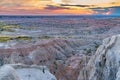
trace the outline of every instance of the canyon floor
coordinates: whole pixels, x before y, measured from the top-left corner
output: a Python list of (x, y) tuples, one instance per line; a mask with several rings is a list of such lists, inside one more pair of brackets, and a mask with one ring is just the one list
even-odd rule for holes
[(119, 37), (120, 31), (120, 17), (112, 16), (85, 16), (87, 17), (79, 16), (66, 16), (68, 17), (62, 16), (1, 16), (0, 19), (0, 74), (0, 80), (120, 80), (120, 46), (119, 47), (120, 41), (120, 35)]

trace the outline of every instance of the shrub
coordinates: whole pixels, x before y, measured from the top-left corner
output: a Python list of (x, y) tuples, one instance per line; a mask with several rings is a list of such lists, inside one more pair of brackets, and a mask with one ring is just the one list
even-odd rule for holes
[(32, 39), (32, 37), (26, 36), (19, 36), (14, 39), (19, 40), (27, 40), (28, 41)]
[(0, 42), (6, 42), (12, 39), (10, 38), (12, 37), (7, 36), (0, 36)]

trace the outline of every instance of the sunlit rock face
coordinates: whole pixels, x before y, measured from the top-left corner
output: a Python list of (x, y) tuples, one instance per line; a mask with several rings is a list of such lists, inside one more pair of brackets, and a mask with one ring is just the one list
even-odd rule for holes
[(26, 65), (22, 64), (8, 64), (10, 65), (5, 65), (1, 67), (0, 72), (1, 76), (0, 74), (0, 80), (56, 80), (55, 76), (50, 73), (48, 69), (44, 66), (31, 65), (31, 66)]
[(15, 44), (17, 45), (7, 49), (1, 49), (0, 52), (1, 65), (8, 64), (8, 63), (11, 64), (21, 63), (31, 65), (35, 64), (36, 65), (43, 65), (47, 66), (50, 70), (50, 72), (56, 76), (58, 80), (71, 80), (75, 79), (76, 80), (79, 73), (79, 64), (81, 60), (83, 60), (84, 55), (74, 55), (76, 54), (74, 50), (74, 48), (80, 44), (84, 44), (78, 41), (77, 42), (73, 40), (57, 39), (50, 39), (52, 40), (36, 41), (38, 42), (31, 44), (33, 43), (25, 44)]
[(40, 64), (41, 60), (44, 62), (44, 60), (46, 60), (45, 62), (49, 60), (49, 61), (54, 60), (64, 60), (68, 57), (72, 56), (74, 53), (75, 55), (74, 51), (74, 47), (76, 47), (77, 41), (75, 44), (74, 41), (70, 41), (62, 39), (52, 39), (50, 40), (38, 41), (35, 43), (31, 43), (21, 44), (23, 43), (19, 44), (19, 43), (14, 46), (11, 47), (6, 49), (0, 49), (0, 58), (2, 62), (3, 60), (3, 64), (10, 63), (18, 63), (31, 64), (35, 63), (36, 64)]
[(98, 49), (93, 57), (92, 56), (86, 67), (82, 70), (81, 70), (79, 75), (78, 80), (119, 80), (120, 78), (120, 68), (119, 70), (120, 66), (120, 35), (116, 35), (118, 36), (113, 36), (104, 40), (103, 43)]
[(53, 66), (53, 71), (55, 71), (55, 74), (58, 79), (59, 80), (77, 80), (77, 78), (79, 74), (79, 70), (82, 70), (83, 67), (85, 67), (85, 65), (89, 60), (89, 56), (87, 56), (83, 54), (77, 54), (79, 55), (75, 55), (69, 58), (68, 57), (68, 61), (67, 59), (64, 64), (62, 62), (62, 64), (59, 62), (55, 63), (54, 68)]
[[(72, 59), (73, 54), (75, 55), (74, 52), (74, 47), (76, 46), (74, 42), (70, 42), (66, 40), (54, 40), (54, 41), (43, 45), (39, 47), (30, 53), (28, 56), (33, 63), (33, 64), (42, 65), (47, 65), (51, 72), (56, 76), (58, 80), (72, 80), (77, 79), (77, 78), (79, 71), (78, 72), (79, 68), (78, 70), (79, 66), (79, 61), (82, 60), (81, 56), (77, 55), (79, 56), (76, 55), (76, 56), (73, 57), (73, 62), (71, 61), (70, 60), (71, 59)], [(76, 64), (76, 66), (72, 67), (71, 67), (75, 62)], [(77, 57), (77, 58), (76, 60), (75, 57)], [(71, 62), (72, 62), (72, 64), (70, 64)], [(70, 59), (68, 60), (66, 59)]]
[(0, 80), (20, 80), (20, 79), (17, 74), (14, 68), (10, 66), (4, 65), (4, 66), (0, 68)]

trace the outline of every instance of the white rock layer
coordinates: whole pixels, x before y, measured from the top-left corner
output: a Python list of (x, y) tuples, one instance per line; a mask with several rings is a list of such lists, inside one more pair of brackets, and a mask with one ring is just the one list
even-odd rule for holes
[(31, 66), (20, 64), (8, 64), (10, 65), (6, 65), (2, 67), (1, 66), (0, 73), (0, 80), (56, 80), (55, 76), (50, 73), (48, 69), (44, 66), (37, 66), (35, 65)]
[(81, 71), (80, 72), (80, 76), (79, 74), (78, 80), (120, 80), (120, 35), (116, 35), (118, 36), (113, 36), (104, 40), (103, 43), (98, 49), (95, 54), (90, 60), (85, 68)]

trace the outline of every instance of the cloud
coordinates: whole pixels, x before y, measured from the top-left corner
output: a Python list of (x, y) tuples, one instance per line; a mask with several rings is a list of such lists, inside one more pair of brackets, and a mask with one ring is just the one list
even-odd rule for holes
[(92, 8), (99, 7), (107, 7), (116, 6), (120, 6), (120, 0), (61, 0), (62, 2), (62, 6), (68, 6), (81, 7), (85, 8), (89, 7), (91, 8), (94, 7)]
[(115, 6), (113, 7), (109, 7), (109, 9), (111, 9), (113, 15), (116, 14), (116, 15), (120, 15), (120, 6)]
[(0, 4), (0, 6), (7, 7), (22, 7), (22, 5), (21, 4), (13, 3), (3, 3), (5, 4)]
[(78, 5), (66, 4), (61, 4), (61, 6), (65, 6), (74, 7), (92, 7), (96, 5)]
[(46, 5), (48, 6), (44, 7), (44, 9), (51, 10), (56, 10), (67, 9), (71, 9), (69, 8), (60, 6), (50, 5)]
[(117, 2), (112, 2), (109, 4), (117, 4)]
[(33, 6), (40, 7), (44, 5), (48, 4), (52, 1), (50, 0), (0, 0), (0, 6), (9, 7), (13, 7), (11, 6), (15, 7), (19, 7), (26, 6), (27, 7), (32, 6), (35, 7)]
[(92, 14), (94, 12), (96, 14), (113, 14), (117, 13), (115, 14), (120, 14), (120, 0), (96, 0), (98, 1), (94, 0), (59, 0), (61, 2), (59, 3), (54, 2), (58, 0), (1, 0), (0, 1), (0, 13), (8, 13), (6, 14), (10, 13), (17, 14), (22, 14), (20, 13), (24, 14), (25, 12), (25, 14), (29, 13), (33, 14), (31, 13), (38, 14), (62, 14), (60, 13), (65, 14)]
[(120, 15), (120, 6), (113, 6), (111, 7), (104, 7), (106, 8), (102, 7), (90, 8), (89, 9), (93, 10), (95, 13), (100, 14), (107, 14), (116, 15)]
[(91, 9), (94, 11), (101, 12), (108, 12), (109, 10), (109, 8), (104, 8), (99, 7), (95, 8), (88, 8)]
[(91, 5), (102, 4), (106, 4), (107, 3), (119, 1), (120, 0), (62, 0), (63, 3), (67, 4), (71, 4), (84, 5)]

